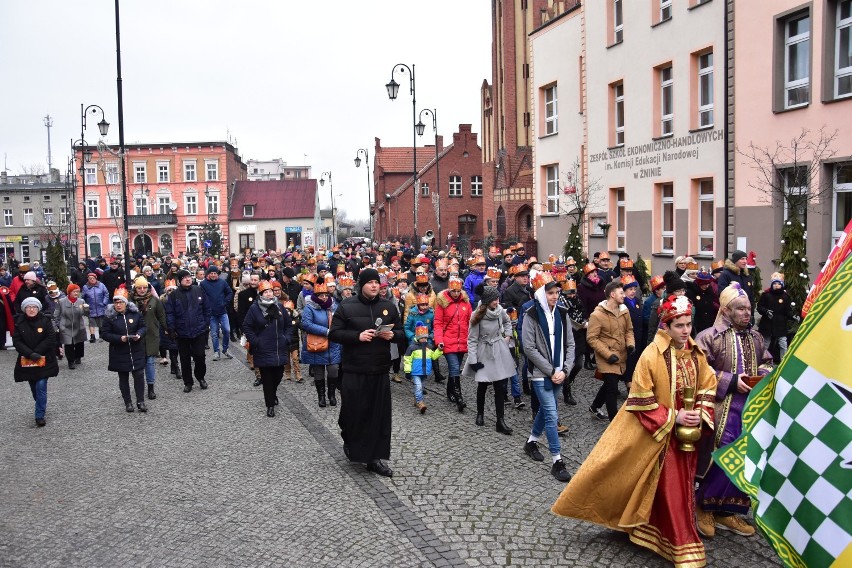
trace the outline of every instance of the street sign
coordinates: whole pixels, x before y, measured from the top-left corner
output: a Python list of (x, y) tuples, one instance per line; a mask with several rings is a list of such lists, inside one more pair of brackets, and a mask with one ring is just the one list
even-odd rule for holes
[(203, 241), (205, 248), (208, 248), (212, 247), (212, 241), (210, 240), (206, 240), (204, 241)]

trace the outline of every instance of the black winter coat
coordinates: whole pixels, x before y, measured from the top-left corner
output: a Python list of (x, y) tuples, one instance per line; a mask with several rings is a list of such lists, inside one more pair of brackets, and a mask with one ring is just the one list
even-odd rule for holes
[[(779, 337), (787, 336), (788, 331), (788, 325), (794, 314), (790, 304), (790, 297), (784, 289), (777, 291), (769, 289), (763, 292), (758, 303), (757, 310), (761, 317), (758, 329), (764, 336)], [(771, 310), (772, 318), (768, 317)]]
[(275, 305), (275, 317), (270, 313), (265, 317), (259, 303), (255, 303), (249, 310), (242, 324), (242, 330), (250, 344), (250, 350), (253, 357), (253, 363), (256, 368), (275, 367), (283, 366), (289, 364), (290, 344), (291, 338), (295, 330), (292, 327), (292, 320), (278, 304)]
[(522, 307), (524, 304), (533, 298), (533, 296), (530, 288), (526, 286), (523, 286), (516, 281), (509, 285), (503, 294), (501, 305), (507, 309), (511, 307), (518, 311), (519, 315)]
[(211, 317), (210, 302), (203, 290), (193, 283), (189, 288), (185, 289), (181, 286), (169, 293), (165, 305), (166, 317), (168, 329), (175, 332), (177, 338), (194, 338), (207, 333)]
[[(16, 359), (14, 374), (15, 383), (57, 376), (59, 368), (56, 355), (57, 335), (50, 317), (41, 312), (35, 318), (29, 319), (22, 313), (15, 316), (15, 329), (12, 337), (14, 346), (19, 355)], [(45, 357), (45, 367), (21, 367), (21, 357), (32, 358), (33, 352)]]
[[(134, 303), (129, 302), (124, 313), (118, 314), (112, 305), (107, 306), (103, 324), (100, 330), (100, 334), (109, 344), (108, 370), (118, 372), (128, 372), (144, 369), (146, 361), (145, 340), (146, 328), (144, 318)], [(128, 338), (138, 333), (140, 340), (133, 340)], [(121, 341), (121, 336), (128, 336), (127, 343)]]
[[(404, 338), (404, 332), (399, 311), (393, 302), (378, 296), (370, 301), (360, 294), (344, 300), (333, 315), (329, 336), (330, 341), (341, 344), (343, 349), (341, 364), (350, 372), (360, 374), (375, 375), (388, 373), (391, 365), (390, 350), (391, 341), (400, 343)], [(394, 340), (388, 341), (377, 337), (368, 343), (359, 340), (360, 333), (367, 329), (377, 329), (376, 319), (380, 319), (382, 325), (393, 324)]]

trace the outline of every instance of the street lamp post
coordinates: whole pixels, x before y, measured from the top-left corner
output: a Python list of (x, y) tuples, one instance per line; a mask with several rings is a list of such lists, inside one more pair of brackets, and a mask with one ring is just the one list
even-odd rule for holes
[(437, 229), (437, 246), (441, 248), (441, 207), (440, 184), (439, 161), (438, 134), (437, 128), (436, 109), (429, 109), (427, 108), (420, 111), (418, 123), (414, 126), (418, 135), (422, 136), (426, 127), (422, 120), (423, 114), (426, 113), (432, 117), (433, 129), (435, 136), (435, 157), (436, 179), (436, 197), (434, 197), (436, 205)]
[(129, 229), (127, 206), (126, 157), (126, 153), (124, 137), (123, 106), (123, 96), (121, 66), (120, 31), (120, 23), (119, 0), (115, 0), (115, 32), (116, 36), (117, 94), (118, 121), (119, 133), (119, 147), (122, 197), (122, 209), (125, 238), (124, 248), (125, 258), (124, 266), (125, 276), (125, 281), (131, 286), (130, 264)]
[(402, 63), (398, 63), (392, 69), (391, 79), (386, 85), (388, 95), (391, 100), (396, 100), (400, 84), (396, 82), (393, 77), (396, 72), (408, 72), (410, 79), (410, 92), (412, 96), (412, 119), (413, 141), (413, 176), (412, 187), (414, 206), (413, 212), (414, 228), (414, 246), (419, 248), (418, 213), (417, 174), (418, 174), (416, 144), (417, 140), (416, 121), (416, 101), (415, 72), (414, 65), (409, 66)]
[(368, 236), (371, 241), (373, 240), (372, 209), (372, 205), (371, 201), (372, 197), (372, 190), (370, 185), (369, 162), (369, 155), (367, 149), (359, 149), (356, 153), (356, 157), (354, 160), (356, 167), (360, 167), (361, 161), (360, 156), (363, 152), (367, 175), (368, 199)]
[(327, 177), (330, 187), (331, 204), (332, 224), (331, 230), (332, 234), (329, 244), (328, 242), (327, 244), (329, 248), (336, 244), (337, 236), (335, 224), (335, 212), (334, 197), (332, 175), (331, 171), (327, 171), (322, 173), (321, 177), (319, 181), (320, 185), (323, 186)]
[(90, 105), (86, 106), (81, 103), (81, 132), (80, 139), (72, 144), (73, 149), (79, 145), (81, 149), (83, 159), (80, 168), (82, 183), (83, 223), (84, 233), (84, 258), (88, 258), (89, 254), (88, 244), (87, 221), (87, 206), (85, 188), (85, 164), (91, 162), (92, 156), (92, 151), (86, 149), (88, 145), (84, 138), (87, 125), (87, 113), (95, 114), (99, 111), (101, 115), (101, 120), (97, 125), (101, 136), (104, 137), (108, 134), (109, 124), (105, 119), (105, 114), (103, 109), (98, 105)]

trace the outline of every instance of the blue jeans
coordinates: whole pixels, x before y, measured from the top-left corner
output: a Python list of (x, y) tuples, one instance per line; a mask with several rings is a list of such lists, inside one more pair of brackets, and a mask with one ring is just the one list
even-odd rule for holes
[(424, 376), (412, 375), (412, 379), (414, 387), (414, 393), (416, 402), (420, 403), (424, 400), (423, 393), (423, 388), (422, 384), (426, 377)]
[(540, 437), (543, 432), (545, 433), (547, 438), (549, 451), (553, 456), (561, 454), (561, 448), (557, 428), (558, 415), (557, 410), (557, 399), (560, 394), (562, 389), (562, 385), (553, 385), (553, 390), (546, 390), (544, 381), (531, 380), (530, 383), (539, 401), (539, 407), (533, 423), (531, 434), (536, 437)]
[(28, 381), (35, 401), (35, 419), (44, 418), (46, 410), (47, 400), (47, 385), (48, 381), (47, 377), (42, 379)]
[(465, 354), (463, 353), (444, 353), (448, 366), (448, 372), (449, 376), (454, 377), (460, 376), (461, 362)]
[(511, 378), (510, 382), (511, 386), (511, 394), (514, 399), (522, 395), (521, 382), (519, 375), (516, 372)]
[(146, 374), (146, 382), (149, 386), (155, 384), (156, 372), (156, 366), (157, 356), (147, 356), (146, 359), (145, 376)]
[(213, 351), (219, 353), (219, 331), (221, 327), (223, 337), (222, 342), (222, 352), (228, 351), (230, 336), (230, 325), (227, 313), (218, 316), (212, 315), (210, 321), (210, 330), (213, 346)]

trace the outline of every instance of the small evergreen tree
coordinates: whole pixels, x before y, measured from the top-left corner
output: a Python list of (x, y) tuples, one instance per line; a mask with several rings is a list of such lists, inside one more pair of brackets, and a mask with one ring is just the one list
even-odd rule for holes
[(580, 265), (582, 265), (585, 254), (582, 247), (582, 241), (579, 230), (578, 223), (573, 223), (569, 231), (568, 237), (563, 248), (563, 255), (566, 259), (570, 256)]
[(61, 244), (57, 241), (52, 240), (48, 242), (46, 253), (46, 273), (56, 282), (59, 289), (64, 291), (67, 287), (69, 283), (68, 274), (68, 268), (64, 256), (64, 250)]
[(799, 220), (794, 210), (791, 209), (791, 215), (782, 228), (782, 245), (780, 258), (779, 269), (784, 275), (785, 287), (794, 305), (793, 309), (794, 313), (800, 313), (809, 287), (809, 272), (806, 254), (805, 231), (804, 226)]
[(648, 295), (650, 292), (649, 284), (651, 276), (648, 270), (647, 265), (641, 255), (637, 255), (637, 259), (634, 265), (634, 269), (638, 276), (637, 280), (640, 284), (643, 295)]
[(207, 222), (204, 226), (202, 233), (202, 241), (211, 241), (211, 246), (206, 248), (206, 250), (209, 255), (218, 257), (221, 253), (222, 247), (222, 239), (219, 225), (213, 222)]

